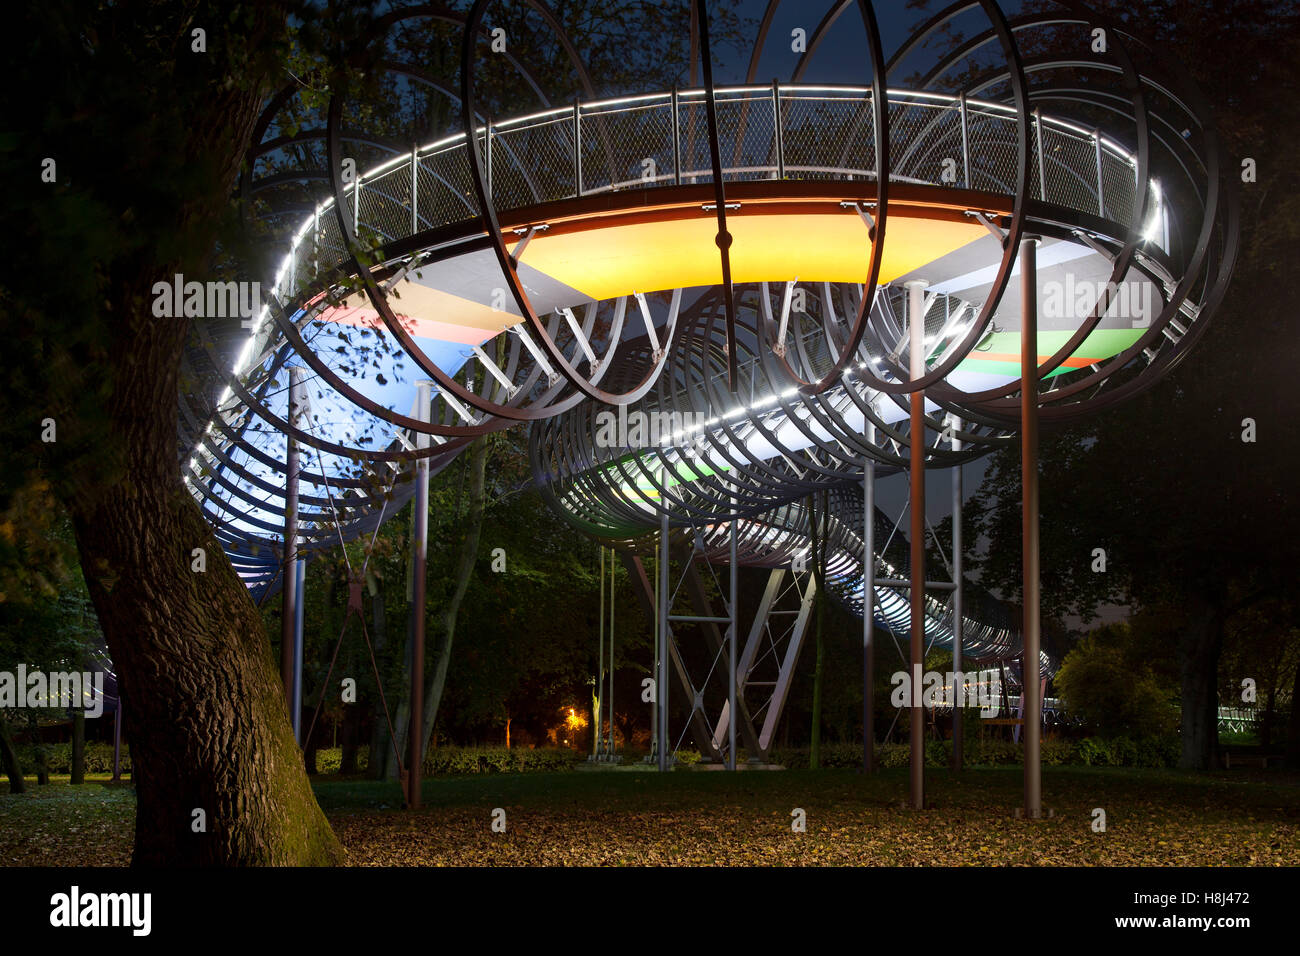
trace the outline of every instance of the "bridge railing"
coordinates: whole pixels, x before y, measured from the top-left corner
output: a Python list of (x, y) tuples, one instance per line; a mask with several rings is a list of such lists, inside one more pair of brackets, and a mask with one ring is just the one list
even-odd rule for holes
[[(703, 89), (670, 91), (581, 103), (481, 126), (474, 135), (485, 162), (488, 190), (496, 207), (504, 210), (624, 189), (713, 181)], [(874, 96), (869, 88), (775, 85), (718, 89), (715, 97), (724, 179), (872, 181), (875, 177)], [(888, 95), (891, 180), (970, 188), (1008, 195), (1015, 193), (1018, 135), (1016, 110), (1003, 104), (939, 93), (891, 89)], [(478, 217), (464, 133), (417, 148), (358, 175), (345, 189), (346, 213), (362, 240), (376, 245)], [(1108, 219), (1126, 229), (1132, 228), (1137, 190), (1135, 158), (1124, 146), (1097, 132), (1035, 110), (1030, 119), (1030, 196)], [(330, 199), (300, 226), (275, 283), (282, 300), (345, 259), (345, 249)]]

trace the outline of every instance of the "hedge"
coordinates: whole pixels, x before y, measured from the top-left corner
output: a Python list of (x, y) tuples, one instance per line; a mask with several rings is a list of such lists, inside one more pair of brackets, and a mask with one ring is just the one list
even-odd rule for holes
[[(85, 744), (85, 773), (90, 774), (111, 774), (113, 769), (113, 746), (109, 743), (94, 741)], [(43, 744), (49, 774), (69, 774), (71, 770), (71, 742)], [(28, 743), (15, 744), (15, 751), (25, 775), (34, 776), (37, 772), (35, 745)], [(121, 766), (123, 775), (131, 771), (129, 749), (124, 743), (121, 750)]]
[[(1175, 735), (1134, 739), (1122, 737), (1108, 739), (1092, 737), (1077, 741), (1049, 737), (1042, 740), (1042, 764), (1050, 766), (1073, 765), (1155, 768), (1176, 767), (1181, 751), (1180, 739)], [(964, 755), (967, 766), (996, 766), (1021, 764), (1023, 760), (1023, 745), (1001, 740), (976, 741), (966, 740)], [(821, 747), (820, 766), (827, 769), (860, 767), (862, 759), (862, 744), (834, 744)], [(910, 746), (906, 743), (885, 743), (876, 748), (878, 766), (885, 768), (900, 768), (910, 765)], [(774, 749), (768, 759), (789, 769), (806, 769), (809, 765), (809, 748)], [(926, 743), (926, 765), (937, 768), (950, 766), (952, 742), (931, 740)]]
[[(508, 749), (500, 747), (461, 748), (457, 747), (438, 747), (426, 752), (421, 772), (427, 776), (485, 774), (496, 773), (553, 772), (570, 770), (585, 759), (585, 755), (566, 748)], [(341, 765), (341, 748), (322, 748), (316, 751), (317, 770), (322, 774), (337, 774)], [(364, 771), (368, 766), (368, 746), (360, 746), (357, 755), (358, 771)]]
[[(1048, 737), (1042, 740), (1042, 763), (1049, 765), (1167, 768), (1176, 766), (1182, 750), (1177, 734), (1136, 739), (1087, 737), (1077, 741)], [(461, 748), (441, 746), (426, 753), (422, 772), (428, 776), (570, 771), (585, 760), (585, 754), (565, 748), (509, 749), (502, 747)], [(966, 741), (965, 754), (967, 766), (1015, 765), (1022, 763), (1023, 746), (1002, 740), (974, 740)], [(820, 763), (823, 769), (855, 768), (861, 765), (862, 744), (823, 744)], [(105, 742), (88, 742), (85, 748), (85, 769), (88, 774), (111, 774), (114, 748)], [(886, 743), (876, 748), (879, 767), (900, 768), (910, 765), (910, 746), (905, 743)], [(71, 743), (43, 744), (50, 774), (69, 774), (71, 766)], [(768, 759), (789, 769), (808, 769), (810, 751), (806, 748), (775, 748)], [(945, 767), (950, 764), (951, 742), (930, 740), (926, 745), (926, 766)], [(341, 748), (321, 748), (316, 751), (317, 770), (324, 775), (340, 772)], [(15, 747), (25, 775), (36, 775), (34, 745), (20, 744)], [(678, 765), (692, 766), (700, 761), (698, 751), (678, 751)], [(358, 747), (358, 771), (364, 771), (368, 764), (368, 746)], [(131, 772), (129, 747), (122, 745), (122, 773)]]

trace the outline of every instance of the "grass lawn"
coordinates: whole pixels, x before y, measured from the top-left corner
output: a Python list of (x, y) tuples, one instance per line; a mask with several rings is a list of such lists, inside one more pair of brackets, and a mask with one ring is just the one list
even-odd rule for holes
[[(357, 865), (588, 865), (728, 864), (737, 865), (1300, 865), (1300, 776), (1280, 772), (1236, 771), (1205, 774), (1130, 769), (1049, 767), (1043, 771), (1045, 805), (1056, 810), (1055, 818), (1035, 823), (1014, 820), (1022, 782), (1019, 768), (926, 772), (931, 808), (918, 813), (897, 808), (907, 789), (907, 770), (888, 770), (866, 779), (850, 770), (720, 773), (588, 772), (448, 777), (425, 781), (423, 809), (404, 813), (396, 785), (318, 777), (315, 788), (321, 804)], [(129, 787), (105, 787), (98, 781), (73, 789), (64, 777), (24, 795), (9, 795), (0, 783), (0, 865), (120, 865), (129, 861), (135, 799)], [(792, 810), (806, 812), (807, 833), (791, 832)], [(506, 810), (506, 833), (491, 831), (493, 809)], [(1094, 807), (1106, 812), (1106, 832), (1092, 830)]]

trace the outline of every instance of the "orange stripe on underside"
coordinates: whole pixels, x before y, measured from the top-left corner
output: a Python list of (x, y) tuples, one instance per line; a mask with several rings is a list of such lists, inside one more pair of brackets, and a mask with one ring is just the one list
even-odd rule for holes
[[(971, 351), (966, 358), (973, 360), (994, 361), (1019, 364), (1021, 360), (1021, 354), (984, 352)], [(1072, 368), (1085, 368), (1102, 360), (1098, 358), (1076, 357), (1068, 358), (1061, 362), (1061, 366)], [(1040, 366), (1048, 362), (1051, 357), (1050, 355), (1039, 355), (1036, 360)]]

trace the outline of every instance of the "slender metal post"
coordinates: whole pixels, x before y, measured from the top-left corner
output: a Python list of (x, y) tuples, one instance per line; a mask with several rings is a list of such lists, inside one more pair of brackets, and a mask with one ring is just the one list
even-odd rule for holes
[(1038, 157), (1038, 167), (1040, 182), (1040, 199), (1046, 201), (1045, 161), (1045, 155), (1043, 145), (1043, 139), (1041, 113), (1036, 107), (1033, 114), (1035, 126)]
[[(875, 769), (874, 748), (874, 639), (875, 569), (874, 558), (875, 460), (867, 456), (864, 465), (864, 552), (863, 635), (863, 722), (864, 732), (863, 755), (863, 771), (868, 774)], [(867, 423), (867, 441), (875, 443), (875, 424)]]
[(582, 152), (581, 119), (579, 100), (575, 97), (573, 108), (574, 142), (574, 162), (575, 194), (578, 198), (582, 196)]
[(662, 483), (664, 490), (660, 503), (660, 556), (658, 610), (659, 621), (658, 646), (658, 672), (655, 689), (658, 708), (658, 769), (665, 772), (668, 768), (668, 646), (669, 634), (668, 609), (666, 605), (670, 604), (668, 575), (669, 563), (669, 523), (667, 503), (668, 468), (662, 469)]
[(492, 158), (492, 142), (493, 138), (492, 121), (492, 116), (486, 117), (485, 134), (485, 150), (486, 158), (485, 165), (486, 169), (485, 182), (487, 195), (489, 199), (493, 199), (492, 184), (493, 165)]
[(320, 228), (319, 217), (319, 205), (314, 209), (313, 218), (313, 279), (318, 275), (320, 270), (319, 263)]
[(120, 678), (116, 682), (116, 693), (117, 699), (114, 716), (114, 749), (112, 781), (116, 783), (121, 782), (121, 746), (122, 724), (122, 696)]
[(600, 700), (604, 682), (604, 641), (605, 619), (605, 588), (606, 584), (605, 563), (605, 547), (600, 545), (600, 584), (598, 638), (598, 665), (594, 697), (593, 754), (599, 756), (602, 737)]
[(784, 158), (783, 129), (779, 84), (775, 78), (772, 83), (772, 99), (774, 112), (775, 145), (777, 164), (777, 180), (784, 180), (785, 176)]
[[(910, 804), (913, 809), (924, 809), (925, 714), (920, 702), (924, 652), (925, 588), (925, 451), (924, 390), (916, 389), (910, 393), (910, 517), (911, 595), (910, 657), (912, 698), (909, 702), (910, 720)], [(909, 297), (910, 373), (913, 382), (925, 374), (924, 329), (924, 290), (929, 284), (922, 279), (906, 282)]]
[(736, 499), (734, 486), (731, 501), (729, 554), (730, 568), (730, 580), (729, 615), (731, 619), (729, 631), (728, 739), (729, 743), (728, 760), (728, 769), (734, 771), (737, 766), (737, 736), (736, 729), (738, 721), (737, 700), (737, 647), (739, 620), (738, 603), (738, 555)]
[[(660, 569), (663, 560), (661, 542), (656, 538), (655, 545), (655, 561), (653, 625), (653, 648), (654, 656), (652, 668), (652, 675), (656, 686), (659, 679), (659, 629), (662, 616), (660, 605)], [(658, 693), (656, 689), (651, 705), (651, 725), (652, 729), (651, 752), (657, 762), (659, 735), (658, 702)]]
[(359, 238), (359, 220), (360, 198), (360, 192), (362, 185), (362, 175), (358, 172), (355, 179), (353, 192), (354, 206), (353, 232), (354, 236)]
[(615, 586), (616, 564), (614, 560), (614, 549), (611, 547), (609, 566), (610, 575), (609, 590), (609, 645), (608, 670), (609, 674), (608, 695), (608, 741), (606, 752), (612, 757), (614, 750), (614, 636), (615, 614)]
[(414, 145), (411, 154), (412, 173), (411, 182), (411, 225), (412, 235), (419, 233), (418, 222), (418, 154), (419, 150), (418, 145)]
[[(296, 609), (298, 599), (298, 585), (296, 571), (298, 526), (299, 466), (299, 448), (292, 434), (286, 433), (286, 474), (284, 538), (282, 558), (282, 596), (281, 673), (286, 702), (291, 714), (293, 713), (294, 655)], [(287, 419), (290, 425), (296, 425), (301, 404), (302, 370), (297, 367), (289, 367), (288, 412)]]
[(295, 737), (301, 747), (305, 742), (302, 737), (301, 715), (302, 705), (304, 648), (304, 612), (305, 602), (302, 598), (304, 591), (305, 569), (306, 561), (300, 558), (295, 561), (294, 573), (298, 598), (296, 602), (294, 622), (294, 642), (293, 683), (291, 712)]
[(968, 126), (968, 112), (966, 96), (963, 91), (959, 97), (959, 105), (962, 141), (964, 180), (964, 184), (967, 189), (973, 188), (971, 180)]
[[(963, 712), (965, 704), (965, 680), (963, 668), (963, 572), (963, 523), (962, 519), (963, 491), (963, 477), (961, 464), (952, 468), (952, 560), (954, 589), (953, 594), (953, 651), (954, 691), (952, 741), (952, 769), (962, 771), (964, 763)], [(953, 419), (951, 423), (952, 431), (952, 451), (961, 451), (961, 442), (956, 433), (962, 426), (961, 419)]]
[(1097, 184), (1098, 215), (1104, 218), (1105, 214), (1104, 195), (1102, 150), (1100, 134), (1099, 130), (1093, 130), (1093, 136), (1095, 151), (1095, 161)]
[(1038, 429), (1039, 419), (1038, 398), (1037, 301), (1036, 251), (1039, 238), (1031, 236), (1022, 240), (1020, 254), (1022, 289), (1021, 370), (1022, 379), (1021, 406), (1023, 594), (1024, 605), (1022, 685), (1025, 693), (1024, 720), (1024, 813), (1027, 818), (1036, 819), (1042, 816), (1041, 791), (1041, 698), (1038, 693), (1040, 645)]
[(673, 143), (674, 171), (674, 185), (681, 185), (681, 156), (679, 130), (679, 96), (678, 89), (674, 85), (671, 96), (671, 132)]
[[(420, 806), (423, 747), (425, 655), (425, 610), (429, 493), (429, 461), (427, 457), (416, 460), (416, 489), (414, 505), (414, 566), (412, 596), (412, 660), (410, 695), (410, 726), (408, 745), (408, 808), (415, 809)], [(431, 422), (431, 380), (417, 381), (416, 417), (423, 422)], [(429, 448), (430, 436), (418, 431), (416, 438), (417, 449)]]

